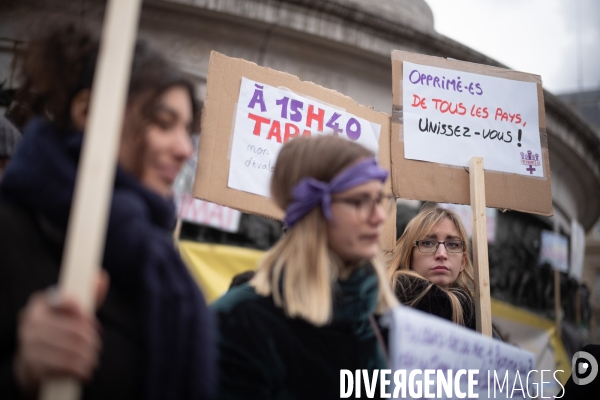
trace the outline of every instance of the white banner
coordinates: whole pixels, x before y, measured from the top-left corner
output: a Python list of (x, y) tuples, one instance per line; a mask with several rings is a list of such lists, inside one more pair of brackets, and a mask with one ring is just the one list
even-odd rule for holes
[(585, 241), (585, 231), (582, 225), (577, 220), (573, 219), (571, 226), (571, 264), (570, 275), (580, 283), (582, 280), (582, 275), (584, 267), (585, 249), (586, 246)]
[(377, 154), (378, 144), (381, 126), (370, 122), (346, 112), (346, 111), (294, 93), (286, 89), (274, 87), (247, 79), (242, 78), (236, 113), (230, 159), (230, 167), (228, 181), (228, 187), (264, 196), (270, 197), (269, 185), (277, 156), (284, 143), (297, 136), (326, 135), (337, 135), (357, 142)]
[(523, 82), (416, 64), (404, 61), (402, 90), (405, 158), (466, 167), (473, 156), (483, 157), (485, 169), (529, 176), (544, 177), (543, 162), (539, 133), (537, 84), (529, 82)]
[(183, 192), (178, 199), (179, 201), (178, 208), (179, 212), (179, 216), (182, 220), (198, 224), (207, 225), (225, 231), (235, 233), (239, 230), (240, 219), (242, 214), (240, 211), (217, 204), (193, 198), (191, 194)]
[(550, 264), (553, 269), (563, 272), (568, 272), (568, 239), (566, 236), (547, 230), (541, 230), (541, 242), (539, 262), (540, 266), (546, 262)]
[(240, 211), (217, 204), (194, 198), (190, 193), (193, 185), (198, 159), (197, 159), (199, 139), (198, 135), (194, 135), (192, 139), (195, 151), (193, 156), (183, 166), (173, 186), (173, 193), (178, 217), (185, 221), (200, 224), (207, 225), (221, 230), (234, 233), (238, 232), (241, 215)]
[[(539, 383), (535, 371), (535, 358), (533, 354), (497, 340), (485, 337), (478, 333), (435, 316), (404, 306), (399, 306), (392, 311), (389, 340), (392, 371), (404, 371), (407, 378), (405, 386), (406, 395), (402, 397), (402, 387), (397, 392), (400, 398), (503, 398), (530, 398), (529, 394), (535, 393), (534, 379)], [(413, 392), (419, 389), (420, 396), (411, 395), (409, 386), (413, 386)], [(440, 383), (449, 377), (449, 382), (445, 390)], [(543, 379), (553, 379), (550, 373), (546, 372)], [(431, 371), (428, 379), (426, 371)], [(412, 384), (410, 379), (413, 375)]]

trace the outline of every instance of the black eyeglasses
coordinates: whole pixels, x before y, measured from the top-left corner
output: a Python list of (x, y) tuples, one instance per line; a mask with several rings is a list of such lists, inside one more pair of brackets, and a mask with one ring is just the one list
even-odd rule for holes
[(442, 242), (431, 240), (420, 240), (415, 242), (414, 246), (417, 246), (420, 252), (425, 253), (435, 253), (437, 250), (440, 244), (444, 244), (445, 248), (448, 253), (460, 253), (464, 252), (465, 246), (465, 242), (461, 240), (450, 240)]
[(372, 215), (376, 205), (380, 205), (386, 215), (390, 213), (395, 205), (395, 197), (391, 194), (382, 194), (375, 198), (368, 197), (358, 198), (332, 198), (331, 203), (343, 203), (351, 205), (355, 208), (358, 220), (365, 221)]

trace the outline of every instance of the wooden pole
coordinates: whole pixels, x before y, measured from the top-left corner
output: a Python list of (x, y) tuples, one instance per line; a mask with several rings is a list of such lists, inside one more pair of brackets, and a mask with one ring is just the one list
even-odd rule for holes
[(486, 217), (485, 186), (483, 159), (479, 157), (472, 157), (469, 164), (470, 184), (470, 195), (473, 223), (472, 235), (473, 243), (473, 256), (475, 279), (475, 305), (477, 326), (477, 330), (484, 335), (491, 337), (492, 333), (491, 301), (490, 294), (489, 271)]
[[(560, 272), (557, 268), (554, 271), (554, 292), (555, 314), (555, 328), (557, 337), (560, 341), (561, 337), (561, 323), (562, 315), (561, 304), (560, 281)], [(554, 220), (554, 225), (553, 230), (555, 233), (559, 233), (559, 226), (557, 217), (555, 215)]]
[(561, 320), (562, 316), (561, 305), (560, 280), (560, 270), (554, 270), (554, 287), (555, 299), (554, 297), (555, 303), (555, 318), (556, 334), (559, 339), (561, 339)]
[[(107, 220), (115, 172), (118, 148), (126, 99), (141, 2), (141, 0), (110, 0), (107, 6), (95, 76), (93, 84), (90, 111), (75, 187), (59, 281), (59, 290), (79, 303), (83, 310), (91, 314), (94, 310), (94, 282), (98, 274), (98, 267), (101, 265), (106, 233)], [(81, 389), (79, 382), (69, 378), (54, 378), (43, 383), (40, 392), (40, 398), (44, 400), (74, 400), (80, 397)]]

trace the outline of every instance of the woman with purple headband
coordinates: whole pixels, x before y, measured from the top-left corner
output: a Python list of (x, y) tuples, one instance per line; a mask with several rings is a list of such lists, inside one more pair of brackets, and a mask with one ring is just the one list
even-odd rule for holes
[(379, 342), (373, 315), (385, 312), (397, 303), (389, 285), (383, 265), (378, 259), (381, 228), (386, 215), (395, 203), (393, 196), (382, 192), (388, 173), (380, 168), (369, 150), (348, 140), (330, 136), (322, 136), (314, 138), (297, 138), (285, 145), (279, 154), (271, 183), (271, 192), (275, 203), (285, 211), (286, 234), (263, 258), (254, 277), (249, 283), (231, 290), (213, 305), (219, 318), (220, 340), (220, 399), (293, 399), (338, 398), (340, 393), (340, 369), (370, 370), (385, 368), (385, 358)]

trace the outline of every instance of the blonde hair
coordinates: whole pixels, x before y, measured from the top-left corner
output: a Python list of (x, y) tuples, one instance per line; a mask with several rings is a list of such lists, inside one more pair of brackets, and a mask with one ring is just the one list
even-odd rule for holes
[[(288, 317), (300, 317), (317, 326), (322, 326), (330, 322), (333, 316), (333, 294), (332, 287), (339, 276), (347, 271), (335, 254), (329, 251), (327, 241), (327, 221), (324, 217), (320, 207), (316, 207), (294, 225), (266, 254), (260, 262), (255, 276), (250, 282), (258, 294), (265, 296), (272, 295), (275, 304), (283, 309)], [(271, 183), (271, 192), (276, 205), (285, 210), (292, 200), (292, 190), (301, 179), (311, 177), (324, 182), (329, 182), (341, 171), (362, 158), (374, 156), (369, 150), (351, 141), (331, 136), (309, 137), (296, 138), (284, 145), (278, 156)], [(371, 260), (379, 282), (379, 291), (376, 312), (383, 313), (397, 303), (389, 285), (383, 262), (377, 257)]]
[[(474, 287), (475, 285), (473, 267), (470, 256), (470, 246), (465, 229), (460, 219), (453, 211), (431, 204), (426, 204), (419, 213), (410, 221), (402, 235), (398, 240), (394, 248), (388, 270), (388, 275), (394, 289), (403, 293), (411, 293), (414, 289), (412, 288), (414, 281), (410, 277), (427, 280), (412, 270), (412, 256), (415, 242), (422, 239), (444, 219), (449, 219), (455, 226), (459, 233), (460, 237), (465, 243), (465, 247), (463, 255), (465, 267), (458, 275), (456, 280), (447, 288), (440, 288), (446, 291), (450, 299), (452, 307), (452, 321), (464, 326), (464, 317), (460, 297), (473, 305)], [(424, 297), (434, 284), (430, 282), (416, 297), (407, 303), (408, 306), (415, 306)], [(468, 296), (466, 299), (465, 291)]]

